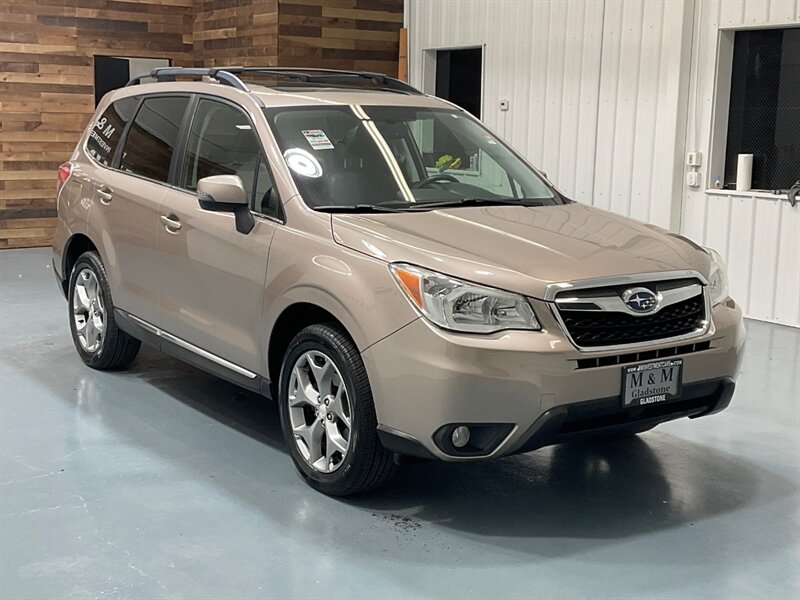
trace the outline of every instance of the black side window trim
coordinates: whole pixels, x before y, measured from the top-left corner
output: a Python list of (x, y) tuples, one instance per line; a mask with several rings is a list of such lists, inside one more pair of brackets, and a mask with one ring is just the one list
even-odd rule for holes
[(187, 107), (180, 125), (175, 149), (170, 166), (168, 181), (171, 186), (180, 187), (180, 182), (182, 179), (183, 167), (185, 163), (184, 156), (188, 142), (188, 137), (199, 100), (198, 94), (192, 94), (187, 105)]
[[(139, 100), (132, 117), (126, 126), (113, 160), (111, 167), (116, 170), (128, 175), (134, 176), (147, 181), (162, 185), (171, 186), (173, 169), (179, 152), (183, 124), (185, 123), (189, 108), (191, 107), (194, 94), (175, 92), (164, 92), (158, 93), (145, 94), (138, 96)], [(120, 165), (123, 151), (127, 143), (127, 139), (130, 129), (136, 118), (145, 100), (160, 97), (172, 97), (187, 98), (188, 100), (179, 128), (178, 137), (172, 156), (168, 176), (167, 182), (152, 179), (139, 174), (121, 170)]]
[[(132, 113), (131, 119), (126, 122), (120, 134), (120, 138), (111, 157), (111, 161), (107, 164), (103, 164), (92, 156), (89, 150), (90, 137), (88, 137), (82, 145), (81, 148), (87, 155), (90, 161), (101, 168), (111, 169), (115, 169), (115, 162), (117, 155), (125, 141), (129, 126), (138, 111), (141, 100), (141, 96), (134, 95), (130, 96), (125, 96), (114, 100), (109, 103), (104, 111), (97, 117), (100, 118), (115, 104), (121, 101), (129, 99), (133, 99), (135, 103), (134, 109)], [(96, 117), (97, 111), (91, 117), (90, 125), (93, 129), (97, 121)]]
[(121, 161), (122, 151), (127, 141), (128, 134), (133, 122), (141, 107), (144, 97), (145, 96), (134, 96), (137, 100), (136, 105), (131, 117), (126, 124), (124, 128), (118, 145), (113, 156), (110, 168), (118, 170), (120, 161)]
[(272, 215), (262, 213), (256, 210), (255, 193), (257, 186), (257, 175), (254, 181), (253, 194), (250, 199), (250, 209), (253, 214), (285, 224), (286, 221), (280, 194), (275, 184), (275, 178), (266, 154), (261, 138), (256, 132), (255, 124), (246, 110), (236, 103), (226, 98), (205, 93), (194, 94), (188, 106), (187, 113), (184, 118), (173, 158), (179, 157), (180, 161), (173, 172), (171, 168), (171, 186), (192, 194), (196, 193), (182, 186), (183, 177), (186, 163), (185, 156), (188, 146), (188, 138), (196, 115), (200, 100), (204, 99), (227, 105), (239, 111), (247, 120), (256, 138), (259, 149), (259, 157), (263, 161), (269, 175), (276, 198), (276, 214)]
[[(130, 98), (135, 99), (135, 106), (130, 119), (126, 123), (121, 133), (120, 137), (109, 164), (102, 164), (89, 154), (88, 149), (88, 138), (82, 147), (93, 163), (102, 168), (117, 170), (121, 154), (121, 149), (124, 145), (126, 141), (128, 131), (140, 107), (143, 96), (133, 96), (128, 96), (116, 99), (110, 102), (106, 109), (106, 111), (117, 102)], [(96, 121), (93, 114), (92, 119), (92, 126)]]

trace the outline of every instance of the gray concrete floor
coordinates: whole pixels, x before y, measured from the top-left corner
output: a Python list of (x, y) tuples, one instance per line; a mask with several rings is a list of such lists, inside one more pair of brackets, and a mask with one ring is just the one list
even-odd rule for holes
[(0, 251), (0, 598), (196, 598), (311, 597), (384, 598), (411, 597), (503, 598), (509, 597), (798, 598), (800, 555), (798, 511), (800, 492), (800, 330), (748, 321), (747, 357), (732, 407), (708, 419), (669, 423), (634, 440), (563, 446), (489, 463), (468, 465), (425, 464), (405, 468), (388, 488), (361, 499), (340, 502), (312, 492), (298, 478), (282, 444), (275, 405), (151, 350), (145, 350), (128, 373), (98, 373), (83, 366), (69, 341), (66, 304), (55, 288), (48, 250)]

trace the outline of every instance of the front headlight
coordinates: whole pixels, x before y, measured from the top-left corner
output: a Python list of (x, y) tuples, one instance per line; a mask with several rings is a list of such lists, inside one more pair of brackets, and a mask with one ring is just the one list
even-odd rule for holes
[(510, 329), (537, 330), (541, 328), (527, 299), (523, 296), (463, 281), (438, 273), (406, 264), (393, 264), (389, 266), (399, 286), (411, 302), (429, 321), (442, 328), (461, 332), (478, 333), (489, 333)]
[(711, 303), (712, 305), (716, 305), (728, 297), (728, 282), (726, 268), (724, 261), (720, 255), (714, 250), (709, 248), (705, 248), (711, 257), (711, 268), (708, 280), (708, 287)]

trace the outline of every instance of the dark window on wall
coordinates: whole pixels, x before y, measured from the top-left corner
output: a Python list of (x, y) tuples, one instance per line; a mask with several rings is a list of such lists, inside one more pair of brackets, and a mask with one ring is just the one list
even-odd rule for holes
[[(436, 82), (435, 95), (450, 101), (464, 109), (477, 118), (481, 119), (482, 83), (482, 48), (468, 48), (466, 49), (440, 50), (436, 52)], [(471, 162), (471, 157), (476, 155), (477, 147), (463, 146), (440, 121), (435, 121), (433, 129), (433, 146), (424, 151), (424, 160), (426, 167), (434, 168), (443, 172), (447, 170), (475, 170), (477, 165)], [(457, 153), (456, 148), (463, 150)]]
[(103, 96), (108, 92), (125, 86), (130, 79), (129, 64), (129, 60), (125, 58), (96, 56), (95, 59), (94, 82), (95, 92), (95, 105), (98, 105)]
[(470, 48), (469, 49), (441, 50), (436, 52), (436, 82), (435, 95), (450, 101), (466, 110), (479, 119), (481, 118), (481, 108), (482, 48)]
[(138, 103), (139, 97), (128, 97), (116, 101), (109, 105), (100, 117), (95, 121), (94, 126), (87, 141), (87, 149), (90, 155), (99, 163), (106, 166), (111, 166), (115, 153), (125, 127), (132, 117)]
[(125, 86), (130, 79), (159, 67), (167, 67), (171, 65), (171, 61), (167, 59), (100, 56), (94, 56), (94, 78), (95, 106), (97, 106), (106, 93)]
[(188, 101), (188, 97), (153, 97), (145, 99), (134, 120), (126, 139), (120, 164), (121, 169), (156, 181), (167, 182), (172, 158), (180, 126)]
[(735, 36), (725, 167), (725, 187), (735, 187), (738, 154), (753, 154), (752, 189), (785, 190), (800, 178), (800, 28), (736, 31)]

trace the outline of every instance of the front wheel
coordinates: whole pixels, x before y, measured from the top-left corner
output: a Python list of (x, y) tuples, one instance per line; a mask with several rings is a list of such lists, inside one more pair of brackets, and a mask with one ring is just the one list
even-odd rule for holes
[(317, 324), (303, 329), (290, 344), (284, 358), (279, 381), (279, 403), (282, 431), (294, 463), (308, 484), (319, 491), (332, 496), (345, 496), (374, 489), (388, 480), (395, 468), (391, 453), (382, 447), (377, 435), (377, 424), (372, 395), (365, 368), (356, 347), (342, 329), (335, 325)]
[(98, 254), (92, 250), (81, 255), (76, 262), (70, 275), (68, 298), (71, 331), (74, 344), (82, 360), (90, 367), (101, 370), (122, 369), (129, 365), (135, 358), (140, 348), (140, 341), (132, 337), (117, 327), (113, 313), (114, 307), (105, 268)]

